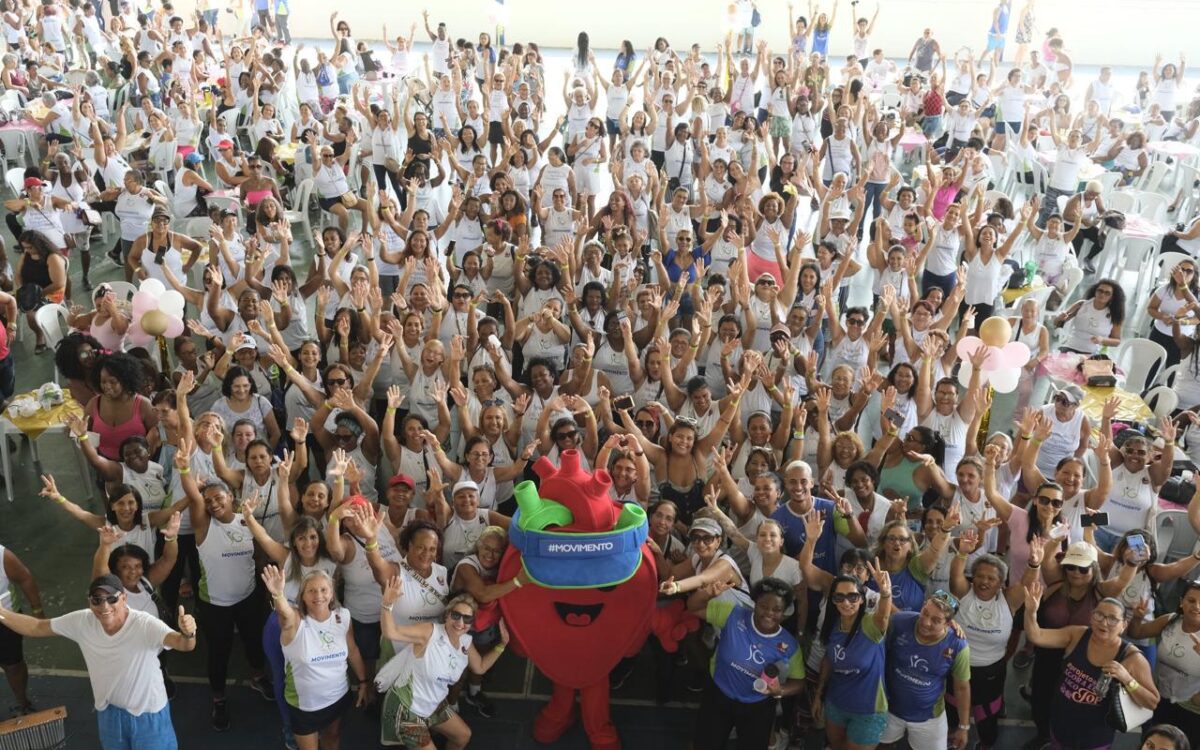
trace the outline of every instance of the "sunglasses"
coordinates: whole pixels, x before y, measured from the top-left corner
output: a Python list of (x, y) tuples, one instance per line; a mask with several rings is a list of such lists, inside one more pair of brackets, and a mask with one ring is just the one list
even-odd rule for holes
[(837, 604), (846, 603), (858, 603), (862, 598), (862, 594), (858, 592), (850, 592), (846, 593), (834, 593), (831, 598), (833, 603)]
[(1076, 406), (1075, 402), (1068, 396), (1059, 395), (1054, 397), (1054, 402), (1061, 405), (1066, 406)]
[(89, 603), (94, 606), (100, 606), (105, 604), (114, 605), (119, 601), (119, 595), (113, 595), (99, 596), (93, 595), (88, 597)]
[(716, 537), (706, 534), (689, 534), (688, 539), (691, 543), (708, 544), (716, 540)]
[(1064, 564), (1060, 567), (1066, 572), (1082, 573), (1087, 571), (1091, 569), (1090, 566), (1083, 566), (1068, 564)]
[(958, 611), (959, 605), (959, 599), (943, 589), (938, 589), (930, 595), (929, 600), (932, 601), (945, 608), (952, 614)]
[(454, 299), (470, 299), (471, 295), (470, 293), (455, 293), (453, 296)]
[(482, 407), (497, 406), (503, 406), (505, 401), (498, 399), (487, 399), (480, 402)]
[(571, 431), (567, 431), (561, 432), (554, 436), (554, 440), (559, 441), (567, 439), (573, 439), (577, 438), (579, 433), (576, 429)]
[(1049, 505), (1057, 509), (1062, 508), (1064, 504), (1064, 500), (1060, 498), (1052, 498), (1045, 496), (1039, 496), (1037, 498), (1039, 503), (1043, 505)]
[(860, 326), (866, 323), (865, 319), (855, 318), (853, 319), (848, 319), (847, 322), (850, 325)]
[(348, 379), (344, 378), (332, 378), (326, 381), (328, 385), (333, 386), (343, 386), (348, 383)]
[(475, 615), (463, 613), (452, 609), (448, 614), (452, 620), (462, 622), (467, 625), (472, 625), (475, 621)]
[(655, 421), (651, 420), (636, 420), (635, 425), (640, 429), (652, 429), (655, 425)]

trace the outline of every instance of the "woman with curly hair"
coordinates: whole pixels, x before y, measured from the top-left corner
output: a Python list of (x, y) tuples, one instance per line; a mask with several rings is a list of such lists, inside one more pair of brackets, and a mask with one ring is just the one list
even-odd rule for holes
[[(1059, 328), (1068, 321), (1074, 321), (1067, 339), (1060, 348), (1065, 351), (1089, 355), (1096, 354), (1102, 347), (1119, 345), (1125, 316), (1125, 291), (1115, 280), (1101, 279), (1092, 285), (1081, 300), (1075, 303), (1071, 307), (1055, 316), (1054, 321)], [(1160, 316), (1157, 312), (1161, 299), (1157, 293), (1150, 302), (1150, 315), (1157, 320), (1161, 318), (1173, 319), (1173, 311), (1182, 305), (1172, 305)], [(1166, 294), (1170, 296), (1171, 290), (1167, 289)], [(1170, 339), (1168, 324), (1168, 334), (1166, 338)]]
[(67, 389), (78, 403), (87, 404), (98, 394), (92, 387), (93, 378), (98, 356), (102, 353), (103, 347), (99, 341), (90, 335), (78, 332), (72, 332), (62, 339), (57, 346), (54, 357), (56, 370), (66, 382)]
[(144, 378), (144, 370), (138, 359), (128, 354), (119, 353), (103, 356), (91, 374), (91, 387), (97, 394), (88, 401), (86, 408), (89, 429), (99, 434), (98, 452), (108, 460), (121, 461), (120, 445), (129, 437), (143, 437), (158, 423), (157, 413), (148, 399), (140, 395)]

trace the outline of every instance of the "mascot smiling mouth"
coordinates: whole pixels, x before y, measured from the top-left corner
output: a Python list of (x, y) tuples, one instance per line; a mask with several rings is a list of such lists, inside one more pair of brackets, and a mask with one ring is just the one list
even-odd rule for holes
[(554, 607), (561, 620), (568, 626), (577, 627), (586, 627), (592, 624), (599, 617), (604, 605), (599, 603), (585, 605), (560, 602), (553, 602)]

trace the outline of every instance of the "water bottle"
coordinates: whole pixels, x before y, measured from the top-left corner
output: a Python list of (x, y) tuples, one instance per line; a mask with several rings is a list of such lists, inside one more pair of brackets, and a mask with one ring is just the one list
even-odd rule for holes
[(1037, 270), (1037, 264), (1032, 260), (1028, 260), (1024, 265), (1026, 286), (1032, 286)]
[(754, 691), (764, 694), (769, 693), (771, 688), (778, 684), (778, 677), (780, 670), (777, 664), (771, 663), (766, 666), (759, 678), (756, 678), (753, 685)]
[(1098, 696), (1103, 700), (1107, 695), (1112, 681), (1112, 677), (1104, 672), (1097, 680), (1095, 690)]

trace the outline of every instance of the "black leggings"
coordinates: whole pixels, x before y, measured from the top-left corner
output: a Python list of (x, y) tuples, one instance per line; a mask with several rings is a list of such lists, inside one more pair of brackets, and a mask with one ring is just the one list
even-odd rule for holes
[[(168, 576), (158, 588), (168, 612), (176, 613), (179, 602), (179, 587), (186, 566), (191, 575), (191, 580), (197, 583), (200, 572), (199, 557), (194, 533), (178, 534), (177, 542), (178, 546), (177, 561)], [(157, 555), (161, 555), (163, 542), (160, 534), (157, 544)]]
[(251, 595), (232, 606), (220, 606), (197, 600), (198, 610), (198, 625), (203, 632), (208, 645), (208, 676), (210, 689), (215, 696), (224, 696), (229, 661), (232, 651), (235, 625), (243, 643), (246, 658), (252, 669), (259, 672), (264, 668), (265, 658), (261, 636), (266, 619), (263, 605), (256, 589)]
[(1064, 650), (1035, 647), (1032, 671), (1029, 682), (1032, 700), (1031, 702), (1032, 716), (1037, 728), (1037, 738), (1050, 738), (1050, 708), (1052, 697), (1061, 677), (1062, 661), (1065, 654)]
[(399, 183), (400, 176), (398, 172), (396, 173), (389, 172), (384, 165), (378, 164), (371, 165), (372, 167), (379, 192), (383, 192), (385, 188), (385, 180), (390, 181), (392, 187), (398, 197), (404, 193)]
[[(999, 716), (1002, 711), (1007, 664), (1007, 660), (1003, 658), (993, 664), (980, 667), (972, 666), (970, 682), (972, 703), (971, 710), (979, 737), (980, 744), (985, 747), (994, 747), (997, 741)], [(946, 701), (947, 720), (950, 726), (960, 726), (968, 723), (961, 720), (959, 712), (952, 702), (952, 695), (947, 692)]]

